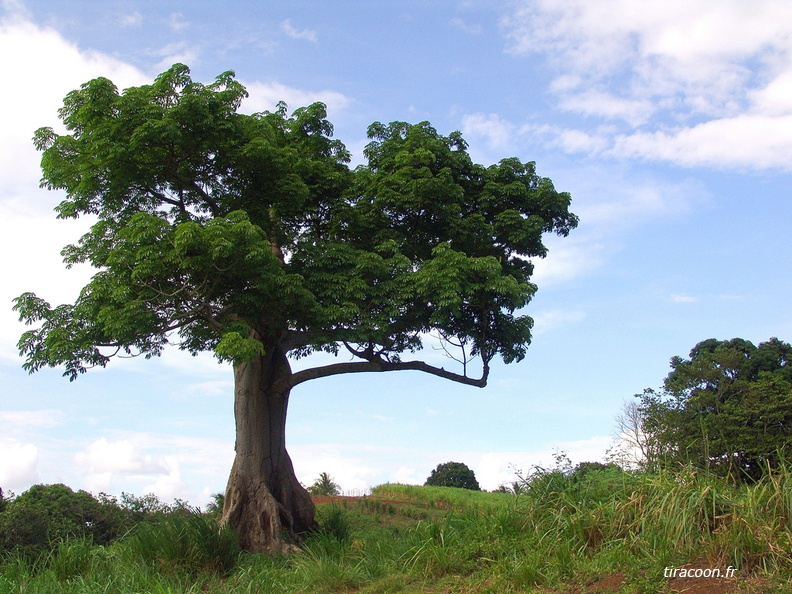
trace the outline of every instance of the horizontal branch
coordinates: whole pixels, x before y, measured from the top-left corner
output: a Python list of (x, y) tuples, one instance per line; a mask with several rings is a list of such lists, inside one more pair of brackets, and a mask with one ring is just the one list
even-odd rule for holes
[(441, 368), (430, 365), (422, 361), (392, 362), (381, 360), (365, 361), (340, 363), (298, 371), (292, 375), (290, 385), (293, 387), (306, 381), (334, 375), (353, 373), (398, 371), (411, 370), (420, 371), (459, 383), (482, 388), (486, 386), (490, 366), (485, 362), (481, 378), (477, 379), (451, 372)]

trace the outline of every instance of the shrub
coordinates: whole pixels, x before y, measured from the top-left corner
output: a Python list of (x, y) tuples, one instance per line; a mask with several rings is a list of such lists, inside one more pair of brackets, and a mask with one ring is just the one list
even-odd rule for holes
[(73, 538), (86, 538), (97, 544), (104, 545), (118, 537), (124, 527), (124, 514), (112, 498), (103, 497), (98, 500), (85, 491), (74, 491), (62, 484), (48, 485), (35, 485), (18, 497), (7, 503), (0, 517), (0, 551), (14, 550), (24, 554), (37, 554), (49, 549), (58, 541)]

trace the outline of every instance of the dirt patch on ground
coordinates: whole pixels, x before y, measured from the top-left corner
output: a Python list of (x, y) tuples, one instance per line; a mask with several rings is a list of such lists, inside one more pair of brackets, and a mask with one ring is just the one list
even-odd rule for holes
[(612, 592), (620, 592), (625, 582), (625, 578), (623, 574), (619, 573), (615, 573), (604, 577), (593, 583), (588, 586), (588, 591), (591, 592), (601, 593)]
[[(732, 574), (726, 577), (727, 569), (714, 567), (706, 561), (692, 563), (673, 569), (678, 569), (675, 576), (669, 578), (668, 583), (669, 589), (673, 592), (688, 594), (729, 594), (739, 591), (736, 575)], [(719, 570), (720, 576), (713, 575)]]

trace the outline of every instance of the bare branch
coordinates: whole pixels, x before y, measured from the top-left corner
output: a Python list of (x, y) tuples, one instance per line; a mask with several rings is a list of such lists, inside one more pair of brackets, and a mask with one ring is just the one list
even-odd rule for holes
[(422, 361), (391, 362), (380, 360), (339, 363), (300, 371), (293, 374), (290, 383), (291, 387), (310, 380), (334, 375), (350, 373), (398, 371), (411, 370), (420, 371), (459, 383), (482, 388), (486, 386), (489, 372), (489, 366), (488, 361), (484, 361), (482, 376), (478, 378), (472, 378), (432, 366)]

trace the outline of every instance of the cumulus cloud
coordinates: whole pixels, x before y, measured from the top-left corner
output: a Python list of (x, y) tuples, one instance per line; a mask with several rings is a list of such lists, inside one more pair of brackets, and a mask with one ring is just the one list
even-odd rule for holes
[(125, 440), (109, 441), (105, 438), (101, 438), (89, 444), (82, 452), (75, 454), (75, 463), (89, 474), (103, 474), (107, 473), (120, 474), (159, 474), (167, 472), (167, 468), (160, 462), (155, 460), (149, 455), (143, 456), (131, 441)]
[(95, 492), (115, 492), (123, 490), (139, 493), (153, 493), (163, 499), (179, 498), (188, 500), (198, 493), (191, 491), (185, 476), (189, 475), (190, 484), (202, 491), (216, 492), (221, 489), (233, 458), (233, 443), (217, 439), (137, 432), (123, 432), (111, 439), (103, 437), (93, 441), (73, 456), (74, 465), (83, 472), (83, 488)]
[(31, 485), (39, 482), (39, 476), (37, 468), (39, 456), (38, 448), (34, 444), (21, 442), (13, 438), (3, 437), (0, 441), (0, 486), (6, 491), (10, 490), (19, 491), (25, 490)]
[(149, 82), (148, 78), (135, 68), (109, 56), (81, 48), (65, 39), (54, 29), (39, 26), (17, 14), (11, 14), (0, 19), (0, 54), (15, 57), (4, 64), (4, 75), (8, 81), (25, 82), (16, 85), (13, 92), (8, 89), (0, 95), (0, 111), (3, 127), (3, 140), (0, 144), (0, 168), (3, 172), (3, 186), (0, 197), (27, 192), (38, 185), (40, 174), (38, 166), (39, 160), (31, 139), (35, 130), (42, 126), (57, 126), (57, 110), (66, 94), (92, 78), (105, 75), (122, 88), (128, 86)]
[(638, 132), (617, 136), (614, 140), (612, 151), (615, 156), (646, 159), (659, 159), (685, 166), (705, 166), (751, 168), (756, 167), (786, 169), (792, 168), (789, 155), (792, 151), (792, 114), (776, 117), (745, 114), (735, 117), (713, 120), (690, 127), (679, 128), (668, 131)]
[(292, 109), (305, 106), (315, 102), (322, 102), (326, 104), (329, 111), (343, 110), (350, 104), (350, 100), (344, 94), (330, 90), (308, 91), (291, 87), (278, 82), (273, 81), (268, 83), (260, 82), (244, 83), (249, 93), (249, 97), (243, 102), (243, 109), (247, 112), (257, 112), (274, 109), (278, 102), (283, 101)]
[(370, 454), (376, 450), (382, 455), (388, 456), (388, 451), (384, 448), (367, 448), (367, 452), (362, 455), (360, 451), (343, 444), (325, 444), (296, 445), (289, 448), (292, 458), (296, 463), (295, 469), (298, 479), (306, 486), (310, 486), (319, 476), (323, 472), (327, 472), (341, 488), (344, 493), (363, 493), (374, 484), (378, 484), (385, 481), (379, 479), (380, 469), (370, 464)]
[(308, 487), (323, 471), (331, 475), (345, 492), (364, 492), (373, 486), (387, 482), (410, 484), (422, 484), (439, 462), (453, 460), (463, 462), (473, 470), (481, 487), (487, 490), (496, 489), (499, 485), (515, 481), (515, 468), (528, 471), (534, 466), (552, 467), (554, 463), (553, 454), (559, 451), (566, 452), (573, 463), (602, 460), (606, 450), (612, 443), (611, 436), (596, 436), (585, 440), (562, 442), (534, 450), (477, 452), (458, 450), (436, 451), (422, 451), (404, 447), (368, 447), (364, 453), (345, 444), (329, 443), (294, 446), (290, 448), (293, 459), (298, 462), (296, 469), (299, 480)]
[(554, 456), (561, 452), (568, 456), (573, 465), (587, 461), (602, 461), (608, 448), (612, 445), (612, 436), (596, 436), (585, 440), (561, 442), (555, 446), (528, 451), (514, 451), (492, 452), (466, 455), (466, 459), (471, 460), (468, 464), (474, 471), (482, 489), (493, 490), (504, 484), (509, 484), (517, 480), (517, 473), (526, 477), (535, 467), (546, 468), (551, 468), (555, 466)]
[[(71, 299), (88, 278), (81, 270), (66, 272), (61, 263), (60, 250), (85, 232), (89, 221), (56, 221), (51, 210), (59, 200), (59, 194), (38, 189), (40, 175), (39, 164), (40, 156), (35, 150), (31, 139), (35, 130), (43, 125), (58, 128), (57, 111), (67, 93), (89, 80), (99, 76), (107, 76), (121, 88), (150, 82), (148, 77), (135, 68), (109, 56), (81, 48), (65, 39), (53, 29), (36, 25), (18, 11), (11, 11), (0, 20), (0, 55), (15, 56), (4, 65), (4, 73), (8, 80), (25, 82), (15, 86), (15, 90), (0, 94), (0, 113), (3, 135), (0, 145), (0, 169), (3, 173), (3, 183), (0, 189), (0, 206), (4, 210), (0, 222), (0, 250), (7, 255), (4, 264), (7, 280), (0, 289), (0, 301), (7, 304), (24, 291), (32, 290), (53, 300)], [(0, 358), (19, 364), (16, 342), (24, 328), (7, 306), (0, 314)]]
[[(560, 3), (549, 0), (525, 0), (501, 21), (512, 54), (544, 54), (557, 73), (551, 89), (559, 98), (559, 108), (591, 118), (619, 122), (627, 128), (606, 137), (614, 156), (668, 161), (683, 165), (790, 169), (790, 163), (781, 158), (792, 146), (792, 5), (765, 0), (747, 4), (738, 0), (705, 0), (695, 3), (679, 0), (651, 4), (638, 0), (573, 1)], [(568, 150), (586, 150), (586, 143), (567, 143)], [(602, 151), (601, 143), (588, 143), (588, 149)]]
[(462, 132), (467, 137), (479, 137), (485, 139), (489, 149), (507, 149), (513, 145), (513, 137), (515, 134), (515, 127), (509, 122), (497, 114), (491, 114), (475, 113), (462, 116)]
[(146, 485), (142, 488), (142, 493), (152, 493), (162, 500), (183, 499), (188, 491), (188, 486), (182, 476), (180, 466), (177, 460), (173, 458), (168, 458), (163, 461), (166, 467), (166, 472), (158, 475), (153, 482)]
[(542, 287), (564, 283), (576, 278), (590, 274), (600, 267), (604, 261), (606, 248), (604, 244), (591, 236), (571, 236), (559, 242), (554, 236), (544, 241), (549, 249), (549, 255), (542, 259), (533, 259), (534, 273), (532, 280)]

